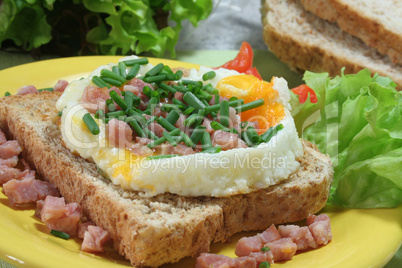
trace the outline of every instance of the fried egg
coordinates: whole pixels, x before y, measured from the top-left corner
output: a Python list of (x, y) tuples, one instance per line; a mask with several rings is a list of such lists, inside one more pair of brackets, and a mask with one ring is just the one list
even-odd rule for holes
[[(102, 69), (111, 69), (114, 64), (108, 64), (98, 68), (87, 77), (71, 82), (56, 104), (56, 108), (62, 112), (60, 127), (64, 144), (68, 149), (86, 159), (95, 163), (105, 177), (123, 188), (142, 192), (146, 195), (151, 196), (167, 192), (184, 196), (201, 196), (226, 197), (237, 194), (245, 194), (277, 184), (287, 178), (299, 168), (300, 163), (296, 160), (303, 155), (303, 148), (297, 133), (293, 119), (289, 111), (289, 102), (290, 98), (287, 83), (283, 78), (274, 77), (271, 82), (261, 81), (252, 76), (241, 74), (233, 70), (221, 69), (214, 70), (216, 75), (212, 80), (202, 81), (202, 76), (213, 69), (201, 65), (200, 70), (192, 69), (189, 74), (181, 79), (201, 81), (205, 84), (210, 83), (219, 90), (221, 96), (243, 98), (246, 103), (261, 98), (265, 100), (265, 105), (241, 114), (242, 120), (257, 120), (262, 127), (261, 133), (270, 127), (281, 123), (284, 128), (277, 133), (269, 142), (262, 143), (255, 147), (237, 148), (213, 154), (205, 153), (198, 153), (170, 158), (150, 159), (132, 153), (127, 149), (109, 146), (107, 139), (106, 126), (102, 120), (95, 119), (101, 131), (97, 136), (91, 133), (83, 122), (82, 118), (88, 111), (82, 106), (80, 101), (86, 86), (90, 85), (92, 77), (99, 74)], [(141, 77), (152, 68), (152, 63), (141, 66), (137, 77)], [(121, 61), (137, 58), (136, 56), (121, 58)]]

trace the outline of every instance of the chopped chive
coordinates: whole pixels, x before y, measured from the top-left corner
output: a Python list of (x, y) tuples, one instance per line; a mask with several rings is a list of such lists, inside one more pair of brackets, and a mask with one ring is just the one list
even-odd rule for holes
[[(106, 114), (106, 117), (111, 118), (116, 118), (121, 116), (125, 116), (126, 115), (124, 111), (120, 110), (121, 111), (116, 111), (110, 112)], [(99, 110), (102, 111), (104, 110)], [(95, 115), (96, 117), (96, 114)]]
[[(126, 81), (126, 79), (122, 76), (121, 75), (114, 72), (106, 69), (102, 69), (101, 72), (102, 79), (107, 82), (105, 79), (106, 78), (119, 81), (121, 83), (125, 83)], [(119, 70), (120, 69), (116, 66), (113, 67), (117, 67), (118, 72)]]
[(259, 144), (261, 140), (261, 138), (258, 134), (254, 127), (250, 126), (246, 129), (246, 131), (247, 135), (250, 141), (253, 145)]
[(173, 110), (179, 110), (179, 109), (176, 105), (167, 103), (164, 103), (161, 107), (162, 111), (169, 112), (171, 112)]
[(7, 93), (6, 91), (4, 96), (6, 96), (6, 97), (11, 95), (11, 93), (7, 91)]
[(265, 247), (261, 248), (262, 253), (263, 252), (267, 252), (270, 251), (270, 248), (268, 247)]
[(177, 143), (176, 142), (168, 132), (164, 131), (163, 134), (163, 135), (170, 144), (174, 147), (178, 146), (177, 145)]
[(175, 141), (176, 143), (180, 143), (183, 139), (183, 137), (181, 136), (172, 136), (172, 137)]
[(259, 268), (270, 268), (270, 263), (266, 261), (262, 262), (261, 262), (259, 266)]
[(108, 87), (106, 88), (110, 88), (110, 86), (98, 76), (93, 76), (91, 81), (97, 86), (101, 88)]
[(130, 125), (134, 130), (137, 134), (137, 135), (141, 137), (145, 137), (147, 136), (136, 120), (132, 120), (128, 122)]
[(164, 66), (164, 64), (162, 63), (160, 63), (156, 65), (148, 71), (145, 75), (145, 77), (153, 76), (157, 75), (163, 70)]
[(181, 70), (177, 70), (175, 74), (176, 78), (176, 80), (177, 80), (181, 79), (183, 75), (183, 71)]
[(155, 121), (156, 121), (158, 117), (156, 116), (151, 116), (146, 122), (144, 126), (148, 126), (149, 125)]
[(194, 144), (190, 137), (182, 131), (181, 130), (181, 135), (183, 139), (183, 142), (189, 147), (193, 147), (194, 145)]
[(116, 110), (116, 108), (112, 99), (107, 99), (106, 102), (107, 107), (109, 112), (117, 111)]
[(211, 140), (210, 133), (206, 131), (202, 134), (201, 143), (202, 147), (203, 151), (204, 151), (212, 147), (213, 145)]
[(183, 100), (189, 105), (195, 108), (196, 109), (203, 109), (205, 108), (205, 104), (203, 104), (201, 100), (200, 100), (191, 92), (186, 92), (183, 97)]
[(205, 110), (201, 109), (200, 109), (197, 114), (196, 121), (195, 120), (195, 125), (197, 126), (201, 125), (205, 115)]
[(162, 75), (151, 76), (143, 78), (143, 81), (149, 83), (154, 83), (161, 82), (166, 80), (167, 76), (162, 74)]
[(125, 94), (124, 99), (127, 105), (127, 108), (124, 110), (130, 110), (134, 107), (132, 106), (137, 106), (139, 105), (141, 100), (140, 99), (138, 96), (133, 93), (129, 91), (128, 90)]
[(137, 59), (133, 59), (124, 61), (124, 62), (126, 65), (127, 66), (132, 66), (137, 64), (140, 65), (148, 64), (149, 62), (150, 61), (146, 58), (139, 58)]
[(216, 130), (222, 130), (228, 132), (229, 132), (230, 129), (224, 126), (218, 122), (214, 121), (213, 120), (210, 124), (213, 129)]
[(202, 76), (202, 78), (204, 81), (208, 80), (213, 79), (216, 75), (215, 71), (210, 71), (206, 73)]
[(219, 104), (220, 102), (220, 97), (217, 93), (215, 96), (215, 104)]
[(181, 85), (172, 85), (173, 88), (178, 91), (184, 93), (186, 93), (189, 89)]
[(63, 112), (64, 108), (58, 112), (58, 116), (61, 117)]
[(120, 106), (123, 110), (125, 110), (129, 107), (128, 106), (124, 99), (122, 98), (121, 97), (116, 91), (113, 90), (109, 92), (110, 97), (112, 98), (115, 103), (116, 101), (116, 104)]
[(155, 108), (159, 103), (159, 99), (156, 97), (151, 97), (148, 103), (147, 108), (152, 113)]
[(178, 105), (178, 108), (182, 109), (186, 109), (189, 107), (181, 101), (177, 99), (173, 98), (172, 101), (172, 103), (176, 105), (177, 107)]
[(113, 66), (112, 68), (112, 72), (118, 75), (120, 75), (120, 71), (118, 67), (119, 66)]
[(172, 131), (176, 129), (176, 127), (164, 118), (160, 116), (157, 120), (158, 123), (167, 130), (170, 131)]
[(177, 90), (170, 86), (164, 83), (160, 83), (159, 86), (161, 88), (172, 93), (173, 94), (177, 92)]
[(152, 88), (148, 86), (144, 86), (143, 89), (143, 93), (149, 98), (153, 97), (152, 96), (153, 89)]
[(162, 71), (163, 72), (167, 74), (173, 74), (173, 72), (169, 66), (167, 65), (165, 65)]
[(284, 128), (282, 124), (279, 124), (279, 125), (272, 127), (269, 128), (265, 133), (261, 135), (261, 141), (264, 142), (269, 142), (272, 137), (275, 136), (278, 131)]
[(184, 115), (188, 115), (192, 113), (195, 109), (194, 107), (190, 107), (185, 110), (183, 112)]
[(64, 232), (58, 231), (53, 229), (49, 232), (53, 235), (63, 239), (68, 240), (70, 237), (70, 235)]
[(157, 93), (158, 93), (160, 98), (163, 99), (168, 97), (168, 92), (159, 87), (158, 89), (157, 87)]
[(185, 80), (181, 80), (181, 83), (184, 85), (194, 85), (194, 86), (198, 85), (202, 86), (203, 85), (201, 81), (197, 81), (184, 79)]
[(54, 88), (44, 88), (37, 90), (40, 92), (45, 91), (49, 91), (50, 92), (54, 91)]
[(109, 84), (110, 85), (118, 87), (121, 87), (122, 85), (123, 84), (119, 81), (111, 78), (105, 77), (100, 78), (105, 82)]
[(100, 133), (100, 131), (99, 127), (93, 118), (90, 113), (86, 113), (83, 117), (83, 121), (87, 127), (90, 132), (94, 135), (96, 135)]
[(260, 100), (253, 101), (239, 106), (235, 107), (236, 113), (240, 113), (248, 110), (256, 108), (260, 106), (264, 105), (264, 102), (265, 103), (263, 99), (258, 99)]
[(163, 136), (163, 137), (155, 139), (155, 140), (151, 142), (146, 145), (149, 148), (153, 148), (165, 142), (166, 142), (166, 137)]
[(220, 114), (219, 119), (221, 124), (225, 126), (225, 127), (229, 127), (229, 102), (226, 100), (225, 100), (220, 103), (220, 111), (219, 109)]
[(118, 65), (119, 72), (121, 76), (125, 79), (127, 78), (126, 68), (127, 68), (124, 62), (119, 62)]
[(190, 137), (191, 140), (193, 141), (194, 145), (198, 144), (202, 137), (204, 132), (205, 132), (206, 128), (207, 127), (201, 126), (197, 126), (194, 130)]
[(172, 109), (166, 117), (167, 122), (168, 120), (173, 126), (176, 123), (180, 116), (180, 115), (177, 111), (173, 110)]
[(147, 137), (151, 138), (149, 139), (157, 140), (159, 137), (153, 132), (147, 128), (143, 128), (143, 130)]
[(210, 154), (214, 153), (218, 153), (221, 152), (221, 147), (219, 146), (215, 146), (217, 147), (212, 147), (207, 149), (201, 152), (204, 153), (212, 153)]
[(197, 120), (198, 116), (198, 114), (192, 114), (184, 120), (183, 124), (184, 126), (188, 126), (188, 127), (193, 125)]
[(140, 65), (139, 64), (135, 64), (135, 66), (134, 64), (128, 73), (126, 77), (127, 80), (130, 80), (136, 77), (136, 75), (137, 75), (140, 68)]
[[(206, 113), (209, 113), (213, 111), (218, 111), (220, 108), (220, 104), (215, 104), (210, 106), (209, 106), (205, 108)], [(237, 100), (229, 101), (229, 106), (231, 107), (235, 107), (244, 103), (244, 101), (243, 99), (239, 99)]]
[(238, 130), (233, 127), (232, 126), (229, 130), (230, 133), (240, 134), (238, 133), (240, 132), (236, 131)]
[(213, 87), (211, 84), (208, 84), (204, 86), (203, 87), (202, 89), (206, 91), (210, 94), (213, 95), (217, 95), (219, 94), (219, 90)]
[(162, 159), (166, 158), (170, 158), (178, 156), (181, 156), (177, 154), (171, 154), (169, 155), (164, 155), (150, 156), (145, 159), (149, 160)]
[(248, 121), (244, 121), (240, 123), (240, 128), (242, 129), (246, 129), (246, 127), (247, 127), (249, 122)]
[(212, 95), (211, 95), (205, 91), (202, 91), (202, 89), (199, 93), (199, 95), (203, 97), (203, 98), (209, 102), (212, 98)]

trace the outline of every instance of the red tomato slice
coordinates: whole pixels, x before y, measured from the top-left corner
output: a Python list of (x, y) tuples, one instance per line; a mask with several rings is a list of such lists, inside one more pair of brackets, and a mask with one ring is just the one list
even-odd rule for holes
[(251, 45), (247, 42), (244, 41), (242, 44), (238, 54), (235, 59), (232, 60), (228, 62), (221, 66), (220, 66), (216, 68), (224, 68), (239, 71), (237, 72), (243, 73), (252, 68), (253, 58), (253, 51)]
[(263, 80), (256, 67), (254, 67), (244, 72), (246, 74), (252, 75), (256, 77), (260, 80)]
[(304, 103), (307, 99), (308, 93), (310, 93), (310, 102), (313, 103), (317, 103), (317, 97), (313, 89), (312, 89), (308, 86), (304, 84), (301, 85), (292, 89), (292, 92), (298, 95), (299, 95), (299, 101), (300, 103)]

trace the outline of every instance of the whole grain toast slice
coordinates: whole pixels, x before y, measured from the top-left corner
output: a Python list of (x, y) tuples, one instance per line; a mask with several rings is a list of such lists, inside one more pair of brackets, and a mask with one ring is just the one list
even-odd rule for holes
[(383, 76), (387, 76), (397, 83), (399, 89), (402, 89), (402, 65), (393, 64), (389, 57), (381, 54), (375, 49), (368, 46), (360, 39), (347, 33), (341, 29), (335, 24), (327, 21), (305, 10), (300, 0), (264, 0), (262, 8), (263, 30), (264, 41), (275, 55), (294, 69), (301, 70), (308, 70), (316, 72), (327, 72), (332, 76), (340, 75), (342, 67), (345, 67), (345, 73), (355, 73), (365, 68), (369, 69), (373, 74), (377, 73)]
[(310, 143), (304, 142), (305, 154), (300, 160), (301, 166), (298, 171), (278, 185), (248, 194), (233, 196), (229, 198), (197, 197), (185, 197), (172, 194), (161, 194), (151, 198), (145, 197), (137, 192), (123, 190), (98, 174), (95, 165), (72, 153), (62, 146), (60, 131), (57, 124), (58, 112), (54, 106), (61, 93), (43, 92), (24, 96), (14, 95), (0, 99), (0, 125), (10, 138), (16, 138), (23, 148), (23, 155), (44, 179), (54, 183), (68, 202), (77, 202), (82, 206), (85, 216), (109, 232), (115, 249), (135, 266), (159, 266), (165, 263), (176, 262), (187, 256), (196, 256), (203, 252), (207, 252), (212, 242), (223, 242), (239, 231), (264, 230), (271, 224), (299, 221), (323, 208), (328, 197), (333, 171), (329, 157), (322, 154)]
[(381, 54), (388, 55), (394, 64), (402, 65), (402, 2), (398, 0), (381, 0), (383, 1), (371, 0), (360, 1), (358, 0), (300, 0), (305, 9), (330, 22), (335, 22), (344, 31), (363, 40), (368, 46), (377, 49)]

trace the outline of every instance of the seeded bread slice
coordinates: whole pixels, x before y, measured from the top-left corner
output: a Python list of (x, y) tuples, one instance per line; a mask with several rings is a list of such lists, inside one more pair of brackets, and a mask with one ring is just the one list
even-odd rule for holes
[(170, 194), (163, 194), (150, 198), (143, 197), (141, 193), (123, 190), (99, 175), (95, 165), (73, 154), (62, 146), (60, 131), (57, 125), (58, 118), (55, 103), (60, 93), (43, 92), (24, 96), (13, 95), (0, 99), (0, 125), (10, 138), (16, 138), (23, 148), (23, 154), (26, 158), (43, 178), (54, 183), (68, 202), (77, 202), (82, 206), (84, 214), (95, 223), (109, 231), (115, 248), (135, 266), (150, 266), (155, 267), (170, 262), (174, 263), (187, 256), (195, 256), (208, 251), (212, 242), (223, 242), (239, 231), (264, 230), (271, 224), (299, 221), (323, 208), (328, 197), (333, 171), (329, 157), (322, 154), (310, 143), (304, 141), (305, 153), (300, 160), (301, 166), (297, 172), (278, 185), (244, 195), (238, 195), (228, 198), (196, 197), (187, 197)]
[(301, 0), (302, 5), (309, 11), (322, 18), (332, 22), (336, 22), (339, 27), (344, 31), (363, 40), (368, 46), (377, 49), (381, 54), (388, 55), (394, 64), (402, 65), (402, 2), (398, 0), (384, 0), (380, 2), (375, 0), (367, 0), (363, 1), (351, 0)]
[(393, 64), (388, 56), (381, 55), (377, 50), (368, 46), (361, 40), (345, 32), (336, 25), (320, 18), (313, 14), (305, 10), (299, 0), (265, 0), (262, 7), (263, 24), (264, 24), (263, 32), (264, 40), (272, 52), (280, 59), (288, 64), (293, 68), (300, 70), (308, 70), (318, 72), (324, 71), (330, 73), (331, 76), (339, 75), (342, 67), (345, 67), (345, 73), (355, 73), (364, 68), (368, 68), (373, 73), (378, 73), (384, 76), (388, 76), (396, 82), (399, 88), (402, 88), (402, 65)]

